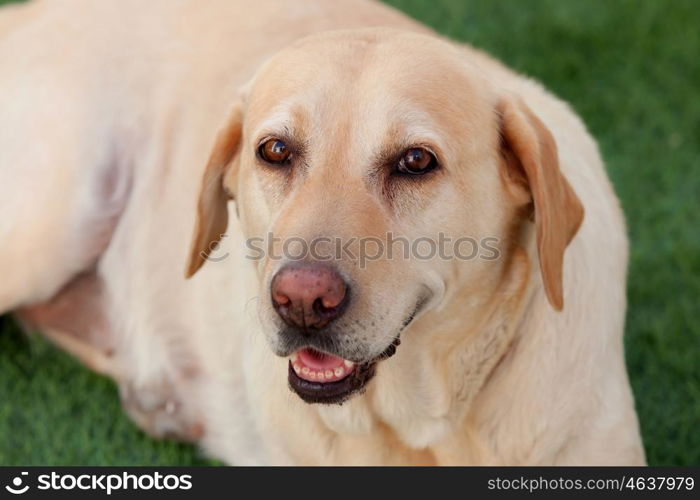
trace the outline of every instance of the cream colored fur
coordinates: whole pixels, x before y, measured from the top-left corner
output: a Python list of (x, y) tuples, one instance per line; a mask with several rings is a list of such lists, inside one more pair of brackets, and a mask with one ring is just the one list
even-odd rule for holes
[[(45, 0), (0, 10), (0, 261), (0, 312), (30, 307), (51, 298), (78, 273), (95, 268), (104, 290), (104, 310), (115, 345), (107, 371), (128, 391), (172, 391), (173, 408), (192, 430), (191, 437), (210, 454), (233, 464), (481, 464), (486, 465), (643, 464), (644, 456), (623, 354), (627, 244), (623, 217), (593, 140), (571, 109), (534, 82), (516, 74), (474, 49), (441, 39), (416, 22), (380, 4), (364, 0), (149, 0)], [(244, 258), (243, 238), (272, 228), (288, 235), (380, 233), (384, 228), (415, 236), (436, 233), (437, 222), (455, 234), (496, 235), (511, 243), (499, 264), (433, 262), (429, 268), (382, 262), (373, 264), (374, 274), (357, 276), (368, 296), (358, 319), (377, 319), (382, 328), (367, 333), (372, 349), (381, 352), (420, 282), (432, 291), (430, 302), (403, 333), (397, 355), (381, 363), (366, 392), (339, 406), (307, 405), (287, 388), (287, 360), (274, 355), (274, 321), (265, 287), (279, 263), (261, 262), (257, 266)], [(497, 104), (503, 99), (524, 103), (550, 131), (558, 148), (559, 168), (585, 209), (584, 222), (565, 251), (562, 312), (548, 302), (540, 272), (534, 223), (512, 226), (518, 212), (499, 178)], [(399, 201), (391, 216), (362, 184), (362, 170), (391, 118), (411, 126), (410, 134), (442, 140), (451, 177), (402, 205)], [(216, 136), (237, 102), (245, 107), (236, 178), (225, 181), (237, 200), (228, 203), (228, 227), (220, 251), (231, 255), (220, 262), (207, 262), (191, 280), (184, 279), (204, 169)], [(286, 197), (273, 179), (262, 179), (252, 160), (253, 136), (266, 124), (288, 119), (300, 109), (319, 162), (306, 182)], [(135, 419), (151, 431), (154, 420), (141, 416)], [(316, 37), (293, 45), (308, 34)]]

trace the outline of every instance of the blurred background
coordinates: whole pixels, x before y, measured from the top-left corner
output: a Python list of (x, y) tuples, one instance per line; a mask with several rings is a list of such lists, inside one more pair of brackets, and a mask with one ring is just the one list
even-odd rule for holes
[[(653, 1), (557, 0), (391, 0), (387, 2), (447, 36), (484, 49), (513, 68), (536, 79), (575, 108), (598, 141), (610, 175), (627, 216), (631, 250), (626, 337), (626, 356), (648, 459), (651, 465), (700, 465), (700, 109), (700, 6), (696, 0)], [(0, 464), (34, 465), (47, 464), (187, 465), (209, 463), (192, 447), (171, 442), (153, 441), (132, 425), (121, 410), (115, 385), (89, 371), (39, 338), (24, 337), (8, 317), (0, 318)]]

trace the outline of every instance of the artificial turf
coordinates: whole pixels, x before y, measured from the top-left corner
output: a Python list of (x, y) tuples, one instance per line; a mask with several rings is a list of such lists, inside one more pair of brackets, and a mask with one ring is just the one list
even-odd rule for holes
[[(626, 344), (627, 359), (649, 463), (657, 465), (700, 465), (700, 176), (700, 10), (695, 0), (664, 2), (637, 0), (569, 0), (391, 0), (387, 1), (448, 36), (480, 46), (514, 68), (537, 79), (568, 102), (581, 115), (599, 144), (627, 217), (631, 248)], [(113, 383), (93, 374), (39, 338), (25, 338), (8, 318), (0, 321), (0, 464), (54, 464), (183, 465), (207, 463), (193, 447), (150, 439), (132, 426), (121, 410)]]

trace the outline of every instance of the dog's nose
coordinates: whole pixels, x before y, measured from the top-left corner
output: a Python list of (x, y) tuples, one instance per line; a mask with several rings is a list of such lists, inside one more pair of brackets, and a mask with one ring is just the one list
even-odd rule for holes
[(328, 323), (342, 314), (348, 299), (348, 286), (340, 275), (331, 267), (317, 263), (308, 263), (304, 262), (287, 265), (278, 271), (271, 282), (271, 295), (274, 308), (286, 323), (304, 330), (311, 328), (316, 329), (325, 327)]

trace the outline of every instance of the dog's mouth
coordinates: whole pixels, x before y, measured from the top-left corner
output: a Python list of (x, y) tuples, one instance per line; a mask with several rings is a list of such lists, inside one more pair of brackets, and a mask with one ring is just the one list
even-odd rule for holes
[(398, 337), (384, 352), (370, 362), (356, 363), (338, 356), (309, 347), (298, 350), (290, 357), (288, 374), (289, 386), (301, 399), (308, 403), (339, 404), (347, 400), (351, 395), (363, 391), (368, 383), (374, 375), (377, 363), (393, 355), (400, 342)]
[(378, 363), (393, 356), (401, 342), (400, 338), (402, 333), (414, 319), (426, 302), (427, 298), (422, 298), (417, 303), (411, 314), (406, 318), (391, 344), (380, 354), (369, 361), (355, 362), (343, 358), (335, 354), (309, 346), (301, 346), (290, 356), (288, 370), (288, 377), (290, 389), (294, 392), (304, 401), (308, 403), (341, 404), (354, 394), (363, 392), (369, 382), (375, 374)]

